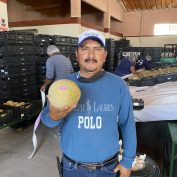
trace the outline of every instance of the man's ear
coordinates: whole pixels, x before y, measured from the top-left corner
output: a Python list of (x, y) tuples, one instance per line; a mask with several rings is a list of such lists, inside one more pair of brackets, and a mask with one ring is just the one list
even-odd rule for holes
[(107, 54), (107, 50), (105, 50), (105, 57), (104, 62), (106, 62)]
[(78, 49), (76, 49), (75, 52), (76, 59), (78, 62)]

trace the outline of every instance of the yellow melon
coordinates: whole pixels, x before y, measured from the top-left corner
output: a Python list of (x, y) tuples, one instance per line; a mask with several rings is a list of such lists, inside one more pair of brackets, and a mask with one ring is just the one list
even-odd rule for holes
[(75, 105), (79, 101), (81, 94), (81, 93), (80, 89), (76, 83), (70, 80), (66, 79), (60, 79), (62, 80), (55, 81), (50, 87), (48, 93), (48, 98), (51, 104), (56, 107), (59, 108), (63, 107), (64, 106), (71, 106)]

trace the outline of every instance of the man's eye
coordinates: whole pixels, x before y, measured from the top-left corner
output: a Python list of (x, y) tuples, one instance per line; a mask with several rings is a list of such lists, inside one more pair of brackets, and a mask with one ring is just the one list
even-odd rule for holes
[(99, 47), (95, 47), (96, 52), (97, 51), (99, 51), (103, 48)]
[(88, 48), (86, 47), (81, 47), (81, 50), (85, 51), (83, 50), (88, 50)]

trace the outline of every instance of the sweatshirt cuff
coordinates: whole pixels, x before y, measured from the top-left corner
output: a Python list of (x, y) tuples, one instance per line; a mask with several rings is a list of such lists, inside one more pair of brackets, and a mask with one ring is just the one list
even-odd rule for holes
[(120, 164), (126, 168), (130, 169), (131, 167), (132, 169), (132, 163), (133, 165), (134, 158), (124, 157), (123, 158), (120, 162)]

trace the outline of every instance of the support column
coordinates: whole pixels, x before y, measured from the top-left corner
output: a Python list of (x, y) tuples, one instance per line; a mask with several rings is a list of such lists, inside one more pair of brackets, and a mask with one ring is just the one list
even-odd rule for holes
[(77, 17), (81, 18), (81, 0), (70, 0), (71, 7), (70, 8), (71, 13), (71, 17)]
[(109, 12), (105, 12), (104, 15), (104, 31), (106, 32), (110, 32), (110, 13)]
[(105, 32), (109, 33), (110, 31), (110, 22), (111, 24), (110, 19), (110, 0), (107, 0), (107, 10), (104, 14), (104, 32)]

